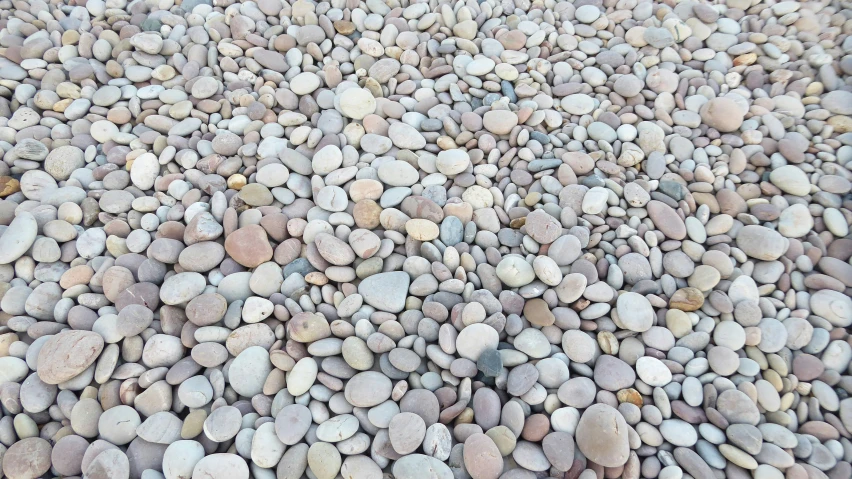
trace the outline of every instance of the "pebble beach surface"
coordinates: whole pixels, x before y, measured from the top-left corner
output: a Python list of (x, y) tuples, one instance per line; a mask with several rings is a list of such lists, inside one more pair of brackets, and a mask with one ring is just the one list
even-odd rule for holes
[(852, 193), (852, 5), (849, 1), (649, 0), (0, 0), (0, 477), (115, 479), (845, 479), (852, 477)]

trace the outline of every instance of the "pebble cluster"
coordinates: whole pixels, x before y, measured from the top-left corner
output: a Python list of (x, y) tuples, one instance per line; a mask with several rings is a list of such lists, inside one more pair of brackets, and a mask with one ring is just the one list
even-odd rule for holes
[(852, 5), (849, 1), (651, 0), (0, 0), (0, 469), (6, 478), (169, 479), (605, 479), (848, 479), (852, 474), (852, 235)]

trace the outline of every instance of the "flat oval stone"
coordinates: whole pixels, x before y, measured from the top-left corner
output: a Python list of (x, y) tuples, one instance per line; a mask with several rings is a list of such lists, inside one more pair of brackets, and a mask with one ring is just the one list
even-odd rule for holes
[(40, 349), (38, 359), (38, 375), (45, 384), (59, 384), (67, 381), (77, 376), (87, 369), (97, 358), (104, 346), (104, 339), (98, 334), (90, 331), (66, 330), (51, 337)]
[(741, 228), (738, 232), (736, 238), (737, 247), (749, 256), (764, 261), (773, 261), (777, 259), (786, 252), (789, 244), (788, 240), (779, 233), (766, 227), (755, 225), (748, 225)]
[(277, 436), (284, 444), (289, 446), (297, 444), (304, 436), (312, 423), (312, 417), (309, 409), (301, 404), (293, 404), (283, 407), (276, 417), (275, 422), (275, 428)]
[(49, 442), (39, 437), (31, 437), (20, 440), (11, 445), (5, 452), (2, 459), (2, 470), (6, 477), (11, 478), (35, 478), (40, 477), (48, 472), (51, 466), (51, 455), (52, 449)]
[(359, 430), (359, 423), (357, 418), (349, 413), (344, 415), (336, 416), (320, 424), (316, 431), (317, 439), (322, 441), (334, 443), (342, 441), (351, 437)]
[(353, 455), (346, 458), (341, 465), (340, 474), (345, 479), (382, 479), (382, 471), (376, 463), (369, 457), (361, 455)]
[(480, 433), (470, 435), (465, 441), (463, 455), (465, 467), (473, 479), (497, 479), (503, 471), (503, 458), (497, 446), (489, 436)]
[(686, 226), (684, 222), (674, 209), (662, 202), (655, 200), (650, 200), (646, 206), (649, 215), (654, 224), (666, 237), (677, 240), (681, 240), (685, 238), (687, 233)]
[(26, 253), (35, 241), (38, 230), (38, 224), (34, 216), (28, 212), (22, 212), (16, 216), (9, 226), (0, 237), (0, 264), (8, 264), (13, 262)]
[(352, 405), (358, 407), (372, 407), (382, 403), (391, 396), (392, 386), (391, 380), (381, 373), (372, 371), (357, 373), (347, 383), (344, 390), (346, 400)]
[(392, 467), (392, 472), (395, 478), (402, 479), (451, 479), (454, 477), (451, 469), (444, 462), (432, 457), (420, 454), (410, 454), (395, 461)]
[(250, 476), (249, 469), (244, 459), (234, 454), (217, 453), (206, 456), (197, 462), (194, 467), (192, 473), (192, 477), (202, 477), (212, 479), (248, 479)]
[(595, 404), (585, 410), (577, 427), (576, 433), (577, 445), (582, 453), (590, 460), (605, 467), (618, 467), (626, 463), (628, 459), (629, 451), (627, 423), (617, 410), (604, 404)]
[(390, 422), (388, 432), (390, 441), (393, 448), (398, 454), (409, 454), (417, 450), (420, 446), (425, 436), (426, 430), (426, 425), (422, 418), (416, 414), (408, 412), (402, 412), (393, 417)]
[(244, 350), (234, 359), (228, 371), (228, 376), (230, 384), (234, 391), (243, 396), (251, 397), (262, 392), (264, 384), (273, 367), (267, 350), (260, 346), (253, 346)]
[(496, 330), (490, 326), (482, 323), (476, 323), (467, 326), (459, 333), (456, 339), (456, 346), (459, 356), (476, 362), (485, 349), (496, 349), (499, 341), (499, 336)]
[(599, 357), (595, 364), (594, 373), (594, 382), (601, 388), (614, 392), (631, 386), (636, 379), (636, 375), (632, 367), (620, 359), (613, 356), (605, 355)]
[(242, 420), (242, 414), (238, 408), (231, 406), (222, 406), (212, 411), (204, 421), (203, 430), (208, 439), (215, 442), (225, 442), (235, 437), (241, 428)]

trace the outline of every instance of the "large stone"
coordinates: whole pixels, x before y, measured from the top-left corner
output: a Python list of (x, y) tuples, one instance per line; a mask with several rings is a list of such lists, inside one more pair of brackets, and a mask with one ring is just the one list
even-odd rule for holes
[(38, 233), (38, 224), (35, 218), (31, 213), (24, 211), (17, 215), (0, 237), (0, 264), (8, 264), (15, 261), (26, 253), (33, 244)]
[(44, 343), (39, 351), (37, 365), (39, 378), (46, 384), (59, 384), (67, 381), (79, 375), (95, 362), (104, 347), (104, 338), (99, 334), (91, 331), (73, 330), (66, 330), (53, 336)]
[(249, 268), (254, 268), (272, 259), (273, 251), (266, 234), (265, 230), (259, 225), (249, 225), (235, 231), (228, 235), (225, 241), (225, 249), (229, 256), (238, 263)]
[(628, 460), (630, 449), (628, 442), (628, 427), (626, 422), (619, 411), (607, 405), (601, 404), (595, 404), (586, 409), (581, 417), (576, 430), (576, 437), (577, 445), (582, 453), (590, 460), (604, 467), (619, 467), (625, 464)]
[(777, 259), (787, 251), (789, 241), (778, 232), (762, 226), (756, 225), (748, 225), (741, 228), (738, 232), (736, 238), (736, 244), (744, 253), (753, 258), (765, 261), (773, 261)]
[(725, 133), (736, 131), (742, 125), (744, 118), (744, 112), (738, 105), (736, 101), (725, 97), (718, 97), (707, 102), (700, 108), (699, 113), (704, 123), (720, 132)]
[(631, 292), (627, 292), (619, 295), (616, 303), (617, 307), (618, 319), (619, 324), (629, 330), (636, 332), (645, 332), (653, 326), (656, 317), (653, 309), (649, 301), (643, 296), (637, 293)]
[(356, 407), (372, 407), (382, 403), (390, 397), (392, 386), (391, 380), (382, 373), (374, 371), (368, 371), (359, 373), (352, 377), (347, 383), (344, 392), (346, 400), (352, 405)]
[(358, 291), (361, 295), (366, 303), (379, 310), (394, 313), (399, 313), (405, 309), (406, 301), (410, 279), (408, 273), (396, 271), (396, 272), (379, 273), (368, 277), (361, 281), (358, 287)]
[(848, 296), (840, 292), (832, 290), (825, 289), (816, 292), (811, 296), (809, 304), (813, 313), (824, 318), (836, 327), (843, 328), (849, 327), (852, 323), (852, 299)]

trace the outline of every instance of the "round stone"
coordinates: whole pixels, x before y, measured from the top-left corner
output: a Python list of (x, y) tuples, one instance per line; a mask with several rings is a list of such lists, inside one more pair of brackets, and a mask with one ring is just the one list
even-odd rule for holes
[(459, 332), (456, 341), (456, 348), (460, 356), (473, 361), (477, 361), (480, 355), (487, 349), (496, 349), (498, 345), (499, 337), (498, 333), (491, 326), (481, 323), (476, 323), (467, 326)]
[(388, 432), (391, 444), (393, 448), (397, 453), (402, 455), (409, 454), (415, 451), (419, 448), (425, 437), (426, 427), (425, 423), (419, 415), (408, 412), (401, 412), (393, 417), (390, 422)]
[(628, 442), (628, 427), (624, 419), (616, 409), (603, 404), (595, 404), (584, 411), (577, 426), (576, 433), (577, 446), (588, 459), (604, 467), (618, 467), (623, 465), (627, 462), (630, 450)]
[(392, 388), (392, 383), (384, 374), (372, 371), (357, 373), (347, 383), (345, 389), (345, 398), (352, 406), (359, 407), (372, 407), (382, 403), (390, 397)]
[(702, 105), (699, 111), (702, 121), (709, 126), (723, 133), (732, 132), (738, 130), (742, 124), (744, 119), (744, 114), (740, 107), (734, 100), (724, 97), (718, 97), (710, 100)]
[(503, 470), (503, 460), (499, 449), (492, 439), (487, 435), (480, 433), (470, 435), (465, 441), (464, 446), (463, 456), (465, 468), (473, 479), (497, 479), (501, 474)]

